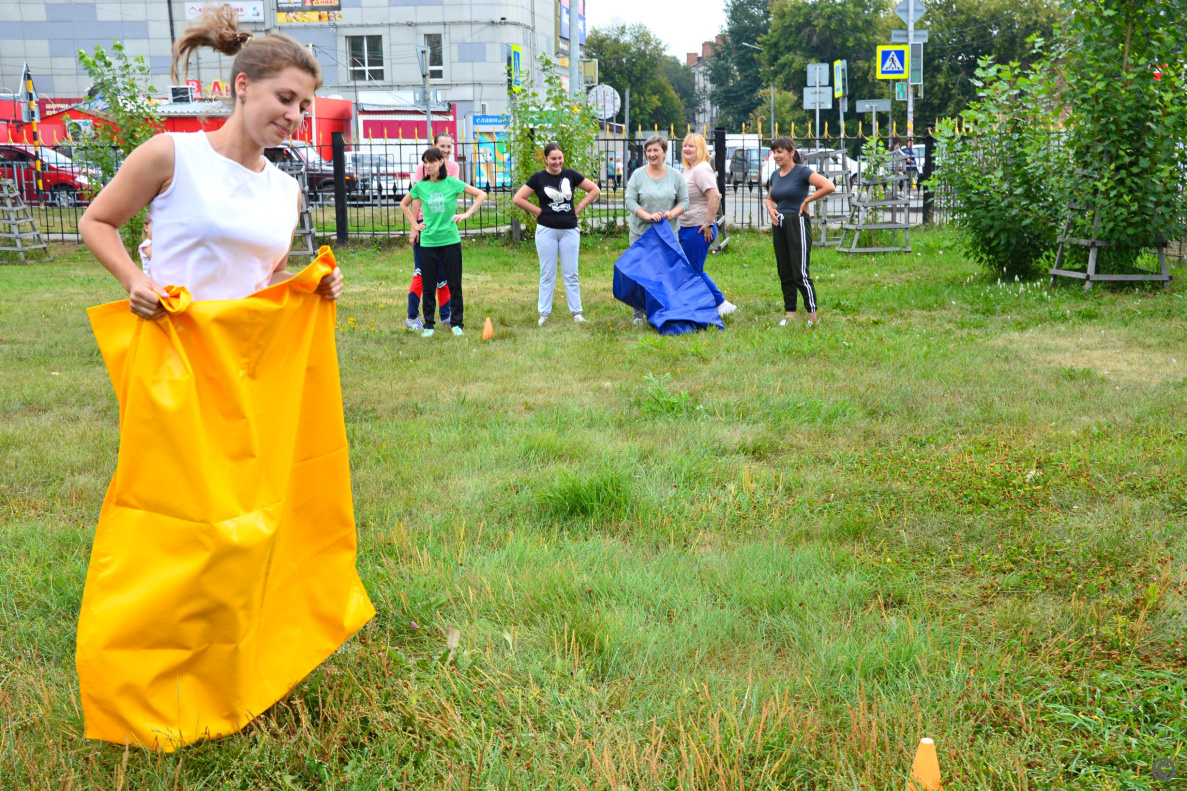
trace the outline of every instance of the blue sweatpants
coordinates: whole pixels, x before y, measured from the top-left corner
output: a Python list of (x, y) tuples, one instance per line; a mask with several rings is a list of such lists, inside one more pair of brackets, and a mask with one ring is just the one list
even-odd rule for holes
[[(705, 263), (712, 240), (706, 241), (700, 231), (700, 227), (680, 227), (678, 237), (681, 247), (694, 270), (698, 272), (708, 287), (715, 301), (715, 305), (719, 306), (725, 301), (722, 293), (704, 270)], [(713, 238), (715, 241), (717, 234), (716, 223), (713, 223)]]

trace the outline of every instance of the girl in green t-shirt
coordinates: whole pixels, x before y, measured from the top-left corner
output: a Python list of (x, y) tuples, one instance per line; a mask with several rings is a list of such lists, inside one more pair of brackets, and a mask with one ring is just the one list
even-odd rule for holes
[[(456, 224), (471, 217), (486, 199), (486, 193), (447, 174), (444, 153), (431, 146), (422, 155), (426, 178), (414, 184), (410, 192), (412, 202), (402, 210), (412, 226), (410, 241), (415, 245), (419, 239), (422, 283), (436, 283), (443, 279), (449, 284), (452, 333), (458, 336), (463, 335), (464, 305), (462, 289), (462, 255), (460, 237)], [(424, 331), (422, 337), (432, 337), (434, 333), (435, 291), (427, 287), (423, 294)], [(475, 198), (469, 210), (457, 214), (457, 200), (463, 193)], [(421, 222), (416, 220), (418, 213), (424, 214)]]

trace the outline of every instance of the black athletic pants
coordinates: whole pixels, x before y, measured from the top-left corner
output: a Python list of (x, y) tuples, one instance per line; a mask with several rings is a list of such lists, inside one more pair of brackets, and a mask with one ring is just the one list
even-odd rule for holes
[[(420, 264), (422, 283), (433, 284), (443, 281), (447, 282), (450, 292), (450, 324), (455, 327), (463, 328), (462, 251), (460, 242), (440, 247), (427, 247), (422, 245), (420, 249)], [(422, 300), (422, 309), (425, 327), (430, 329), (434, 327), (434, 318), (436, 311), (436, 290), (430, 286), (423, 289)]]
[(772, 233), (777, 269), (781, 284), (785, 311), (795, 312), (797, 307), (797, 293), (802, 294), (806, 309), (811, 313), (817, 310), (816, 293), (809, 271), (810, 255), (812, 240), (810, 221), (808, 217), (798, 214), (785, 216), (781, 224), (772, 227)]

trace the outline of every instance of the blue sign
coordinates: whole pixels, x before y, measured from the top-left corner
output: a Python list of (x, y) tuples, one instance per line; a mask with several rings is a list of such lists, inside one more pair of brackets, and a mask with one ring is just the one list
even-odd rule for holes
[(877, 47), (877, 79), (905, 79), (908, 73), (909, 56), (907, 44), (900, 45), (881, 46)]
[(476, 126), (505, 126), (508, 122), (508, 116), (500, 115), (474, 115), (471, 122)]
[(516, 45), (511, 45), (511, 50), (512, 62), (511, 66), (512, 72), (512, 88), (513, 92), (518, 92), (522, 91), (522, 79), (521, 75), (522, 65), (522, 50), (520, 46)]

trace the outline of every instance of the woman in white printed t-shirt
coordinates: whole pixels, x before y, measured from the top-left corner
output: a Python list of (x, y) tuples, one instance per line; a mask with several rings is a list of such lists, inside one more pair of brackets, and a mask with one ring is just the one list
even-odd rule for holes
[[(224, 126), (213, 132), (159, 134), (132, 151), (112, 181), (95, 198), (79, 222), (80, 235), (95, 257), (118, 279), (129, 295), (132, 313), (150, 319), (162, 316), (163, 283), (187, 288), (195, 300), (238, 299), (291, 276), (285, 270), (302, 198), (297, 182), (263, 157), (264, 148), (279, 145), (298, 128), (322, 80), (320, 66), (311, 52), (291, 38), (276, 33), (259, 38), (238, 29), (238, 18), (229, 5), (207, 10), (200, 22), (186, 30), (174, 47), (173, 78), (176, 83), (178, 64), (204, 45), (233, 57), (231, 89), (234, 109)], [(145, 206), (152, 221), (152, 252), (144, 272), (130, 260), (117, 230)], [(342, 289), (342, 273), (337, 267), (320, 282), (317, 292), (327, 299), (337, 299)]]

